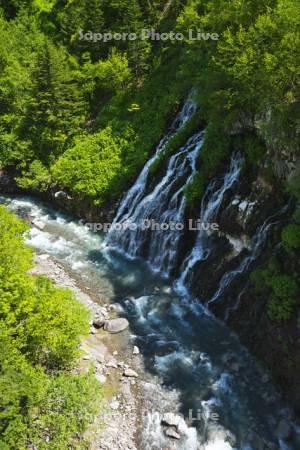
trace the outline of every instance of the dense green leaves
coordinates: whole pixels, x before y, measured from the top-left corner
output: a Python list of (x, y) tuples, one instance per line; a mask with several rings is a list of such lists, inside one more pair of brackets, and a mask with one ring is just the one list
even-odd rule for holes
[(64, 153), (64, 154), (56, 163), (53, 168), (53, 177), (61, 186), (79, 194), (90, 197), (97, 204), (101, 203), (105, 198), (107, 192), (112, 193), (116, 188), (115, 184), (118, 184), (117, 177), (122, 174), (121, 153), (125, 151), (128, 146), (128, 141), (124, 139), (120, 139), (113, 135), (111, 129), (108, 128), (92, 135), (88, 135), (77, 140), (76, 145)]
[(73, 448), (83, 448), (82, 434), (88, 424), (92, 421), (101, 397), (101, 393), (96, 381), (91, 373), (86, 375), (77, 375), (65, 370), (72, 368), (78, 356), (78, 346), (81, 336), (88, 331), (88, 314), (84, 307), (79, 304), (68, 290), (57, 288), (45, 277), (34, 277), (27, 274), (28, 269), (32, 266), (32, 252), (23, 242), (27, 226), (13, 215), (9, 213), (1, 205), (0, 210), (0, 406), (0, 448), (10, 450), (26, 450), (30, 444), (45, 450), (64, 448), (74, 444)]
[[(266, 143), (280, 156), (282, 148), (294, 154), (299, 147), (299, 130), (300, 105), (299, 98), (300, 68), (299, 6), (297, 0), (267, 0), (263, 2), (248, 0), (229, 2), (222, 0), (191, 0), (183, 2), (157, 2), (106, 0), (80, 0), (75, 2), (59, 1), (9, 2), (3, 6), (6, 19), (0, 18), (2, 38), (0, 48), (0, 102), (0, 165), (18, 165), (18, 183), (25, 188), (46, 190), (54, 182), (61, 181), (62, 185), (94, 201), (116, 196), (132, 181), (164, 131), (168, 122), (191, 87), (198, 84), (201, 112), (212, 130), (217, 130), (215, 142), (221, 137), (230, 144), (229, 135), (247, 131), (249, 139), (244, 149), (249, 163), (255, 165), (264, 155)], [(85, 160), (85, 173), (79, 181), (76, 171), (80, 163), (71, 164), (70, 156), (79, 151), (91, 155), (90, 148), (100, 131), (110, 127), (112, 141), (126, 140), (129, 127), (135, 138), (130, 140), (130, 146), (118, 144), (115, 157), (108, 158), (108, 171), (88, 169)], [(153, 26), (164, 32), (174, 30), (185, 35), (184, 41), (170, 42), (125, 39), (103, 41), (81, 38), (87, 33), (138, 33)], [(227, 155), (223, 145), (217, 148), (207, 132), (207, 151), (203, 152), (202, 170), (194, 180), (198, 187), (192, 192), (201, 194), (204, 185)], [(218, 40), (187, 40), (189, 29), (220, 35)], [(92, 134), (83, 139), (89, 148), (87, 152), (77, 143), (86, 132)], [(59, 167), (66, 167), (65, 177)], [(118, 178), (118, 183), (107, 182)]]

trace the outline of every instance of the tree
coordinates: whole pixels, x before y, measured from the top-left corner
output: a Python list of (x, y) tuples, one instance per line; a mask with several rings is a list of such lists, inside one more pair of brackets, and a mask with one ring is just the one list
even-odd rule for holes
[(65, 52), (62, 48), (56, 47), (46, 40), (44, 49), (40, 50), (37, 56), (37, 62), (32, 74), (33, 86), (30, 99), (27, 104), (26, 116), (23, 122), (22, 131), (23, 135), (30, 134), (35, 153), (41, 160), (49, 163), (53, 157), (58, 156), (63, 150), (67, 142), (77, 133), (84, 122), (85, 105), (69, 61)]

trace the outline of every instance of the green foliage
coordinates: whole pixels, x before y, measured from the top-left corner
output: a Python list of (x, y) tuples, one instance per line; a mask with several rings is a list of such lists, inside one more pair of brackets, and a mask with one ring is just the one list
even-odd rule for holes
[(266, 152), (266, 148), (263, 142), (255, 135), (251, 135), (246, 137), (243, 143), (244, 147), (243, 149), (246, 155), (247, 160), (252, 166), (256, 166), (260, 163)]
[(291, 251), (296, 250), (300, 248), (300, 225), (296, 224), (291, 224), (284, 228), (282, 232), (282, 240), (283, 244), (287, 251)]
[(45, 450), (53, 450), (70, 447), (80, 449), (86, 448), (82, 435), (88, 424), (92, 422), (97, 409), (96, 402), (101, 400), (101, 394), (97, 382), (92, 374), (78, 375), (70, 373), (46, 374), (40, 366), (33, 366), (17, 348), (13, 340), (9, 337), (4, 325), (0, 321), (0, 365), (1, 369), (0, 382), (0, 401), (1, 405), (0, 420), (0, 443), (1, 449), (14, 450), (25, 450), (30, 444)]
[(186, 197), (189, 204), (196, 204), (196, 202), (199, 202), (204, 193), (206, 184), (206, 178), (203, 172), (204, 171), (196, 171), (191, 181), (186, 187), (184, 193)]
[(34, 160), (29, 166), (27, 170), (23, 171), (22, 176), (15, 179), (20, 187), (31, 190), (33, 189), (41, 191), (41, 192), (46, 191), (49, 186), (51, 181), (51, 177), (48, 169), (44, 166), (42, 162), (38, 160)]
[(203, 121), (199, 111), (197, 111), (192, 118), (188, 121), (184, 127), (173, 136), (167, 144), (165, 148), (154, 161), (150, 169), (150, 173), (154, 174), (160, 168), (165, 164), (169, 157), (181, 148), (193, 134), (201, 130), (201, 127), (203, 127)]
[(209, 122), (223, 124), (224, 132), (234, 130), (246, 130), (258, 128), (266, 139), (280, 149), (279, 143), (293, 151), (299, 147), (299, 82), (299, 7), (298, 0), (258, 2), (254, 0), (228, 3), (224, 0), (195, 0), (187, 3), (177, 22), (181, 30), (185, 31), (189, 28), (196, 28), (206, 31), (219, 32), (220, 40), (209, 44), (196, 41), (190, 42), (189, 49), (190, 59), (200, 59), (201, 68), (199, 72), (201, 104)]
[(189, 203), (194, 203), (201, 200), (201, 198), (210, 179), (212, 179), (220, 166), (227, 160), (229, 153), (231, 149), (230, 140), (223, 135), (221, 131), (212, 126), (208, 126), (199, 159), (199, 168), (192, 180), (186, 188), (185, 190), (185, 194)]
[[(84, 0), (68, 2), (25, 2), (14, 0), (2, 5), (6, 19), (0, 18), (1, 43), (0, 48), (1, 85), (0, 96), (0, 165), (17, 165), (24, 172), (18, 177), (21, 187), (46, 189), (49, 181), (48, 174), (64, 154), (77, 146), (85, 128), (96, 134), (109, 127), (112, 131), (113, 139), (127, 139), (128, 128), (132, 129), (135, 137), (130, 148), (120, 151), (122, 170), (115, 174), (116, 183), (104, 183), (94, 191), (101, 191), (100, 198), (120, 195), (134, 179), (149, 155), (154, 149), (181, 102), (191, 87), (198, 86), (201, 111), (209, 127), (199, 167), (199, 176), (194, 176), (193, 185), (187, 191), (201, 194), (207, 181), (227, 158), (233, 134), (246, 136), (243, 148), (249, 163), (255, 167), (264, 155), (266, 141), (279, 153), (283, 147), (294, 153), (299, 147), (299, 119), (300, 115), (299, 88), (299, 13), (298, 0), (269, 0), (262, 2), (255, 0), (244, 0), (229, 3), (224, 0), (193, 0), (186, 2), (174, 1), (167, 4), (161, 1), (147, 2), (139, 0)], [(205, 33), (219, 33), (219, 40), (171, 42), (134, 40), (88, 41), (80, 38), (84, 33), (139, 32), (153, 27), (161, 31), (177, 30), (187, 36), (189, 29), (200, 29)], [(156, 163), (156, 167), (183, 142), (189, 132), (181, 131)], [(73, 189), (96, 200), (88, 187), (82, 185)], [(290, 183), (292, 191), (297, 197), (297, 179)], [(41, 161), (42, 175), (37, 174), (37, 160)], [(96, 173), (90, 180), (92, 184), (99, 185)]]
[(126, 55), (119, 52), (113, 47), (107, 59), (101, 60), (94, 64), (90, 62), (83, 67), (83, 69), (86, 73), (86, 77), (96, 80), (94, 88), (97, 86), (110, 92), (115, 92), (126, 88), (132, 78), (132, 75)]
[(37, 64), (32, 73), (33, 83), (31, 94), (27, 103), (27, 107), (24, 119), (21, 125), (21, 133), (30, 135), (35, 152), (40, 159), (49, 163), (52, 158), (59, 155), (63, 150), (66, 144), (72, 136), (78, 133), (84, 121), (84, 103), (67, 55), (64, 49), (60, 47), (58, 48), (46, 40), (42, 51), (37, 53)]
[(298, 290), (297, 282), (291, 276), (284, 274), (280, 274), (277, 270), (263, 269), (256, 269), (251, 275), (251, 280), (254, 285), (256, 293), (268, 297), (267, 309), (270, 319), (277, 322), (287, 321), (291, 318), (295, 307), (297, 303), (296, 298)]
[(59, 448), (85, 448), (83, 433), (95, 414), (102, 394), (96, 381), (91, 373), (84, 375), (73, 374), (68, 370), (73, 367), (78, 355), (78, 346), (81, 335), (88, 332), (88, 311), (77, 302), (69, 291), (55, 287), (47, 278), (30, 276), (27, 272), (32, 266), (32, 251), (24, 243), (24, 235), (27, 231), (27, 226), (1, 206), (0, 211), (0, 388), (0, 448), (10, 450), (25, 450), (31, 445), (44, 450), (55, 450)]
[(257, 293), (261, 293), (265, 291), (266, 287), (265, 277), (266, 273), (266, 270), (261, 268), (259, 268), (250, 273), (250, 279), (254, 286), (255, 290)]
[(286, 250), (290, 253), (292, 253), (296, 251), (300, 248), (300, 208), (298, 207), (297, 207), (293, 216), (293, 223), (292, 223), (288, 225), (283, 229), (281, 237), (282, 237), (282, 242)]
[(75, 146), (67, 151), (56, 163), (53, 168), (53, 177), (59, 184), (73, 192), (89, 197), (97, 204), (99, 204), (104, 201), (107, 191), (111, 194), (117, 189), (118, 179), (122, 173), (121, 155), (129, 145), (129, 141), (124, 139), (119, 138), (113, 134), (111, 129), (107, 128), (97, 133), (83, 137), (77, 140)]
[(287, 188), (290, 193), (299, 201), (300, 201), (300, 170), (298, 170), (290, 179), (288, 183), (288, 187)]
[(271, 287), (272, 291), (268, 306), (268, 313), (271, 319), (277, 321), (284, 321), (290, 319), (293, 312), (296, 301), (296, 294), (298, 289), (297, 284), (291, 276), (285, 275), (275, 275), (268, 279), (267, 280), (267, 284)]

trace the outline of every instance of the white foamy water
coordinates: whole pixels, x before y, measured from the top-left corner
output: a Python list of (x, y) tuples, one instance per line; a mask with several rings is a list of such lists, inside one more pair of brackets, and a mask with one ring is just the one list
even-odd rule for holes
[[(187, 420), (182, 424), (181, 431), (182, 437), (175, 447), (179, 450), (208, 450), (213, 449), (264, 450), (263, 442), (273, 443), (283, 450), (298, 449), (296, 428), (292, 442), (279, 442), (274, 435), (274, 430), (282, 417), (289, 421), (291, 417), (273, 386), (262, 382), (262, 371), (226, 328), (185, 296), (177, 295), (167, 282), (151, 272), (141, 261), (131, 261), (104, 246), (103, 236), (92, 233), (79, 222), (32, 199), (4, 199), (10, 208), (24, 217), (33, 217), (46, 226), (43, 230), (32, 228), (28, 241), (38, 252), (50, 254), (81, 278), (94, 293), (117, 305), (120, 313), (128, 318), (131, 327), (132, 343), (139, 346), (145, 362), (145, 377), (141, 436), (142, 450), (170, 448), (172, 444), (161, 424), (161, 416), (165, 413), (182, 414)], [(250, 443), (253, 435), (261, 445), (258, 449)], [(193, 421), (189, 422), (189, 411), (192, 411)], [(233, 365), (240, 367), (236, 373)]]

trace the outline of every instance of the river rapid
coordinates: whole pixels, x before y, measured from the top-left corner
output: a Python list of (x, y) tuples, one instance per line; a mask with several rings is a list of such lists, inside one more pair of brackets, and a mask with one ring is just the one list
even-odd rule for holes
[[(127, 257), (108, 245), (105, 235), (90, 231), (82, 222), (30, 197), (1, 197), (1, 202), (21, 217), (38, 220), (46, 226), (42, 230), (33, 226), (27, 240), (37, 253), (49, 253), (101, 301), (113, 303), (119, 314), (130, 321), (130, 342), (139, 347), (144, 361), (145, 369), (143, 376), (143, 402), (140, 413), (141, 419), (140, 445), (142, 450), (155, 450), (175, 448), (182, 450), (249, 450), (272, 449), (291, 450), (300, 448), (299, 429), (292, 419), (292, 415), (274, 386), (269, 375), (239, 342), (237, 337), (197, 302), (193, 300), (164, 277), (155, 272), (141, 259)], [(162, 414), (167, 412), (180, 413), (186, 420), (180, 441), (171, 441), (165, 436), (160, 423)], [(280, 426), (290, 427), (291, 438), (287, 441), (280, 438)]]

